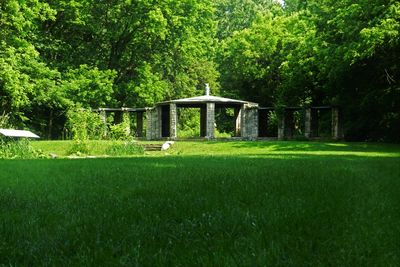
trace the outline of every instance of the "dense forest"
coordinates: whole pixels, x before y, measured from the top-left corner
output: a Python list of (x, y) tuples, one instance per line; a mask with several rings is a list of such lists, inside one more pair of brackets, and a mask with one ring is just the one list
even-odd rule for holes
[(283, 3), (271, 0), (6, 0), (0, 0), (0, 114), (8, 114), (13, 125), (32, 129), (47, 137), (61, 138), (68, 110), (75, 107), (91, 108), (106, 107), (138, 107), (151, 106), (156, 102), (182, 97), (202, 95), (205, 82), (210, 84), (214, 94), (257, 102), (264, 106), (336, 105), (343, 109), (346, 136), (348, 140), (400, 141), (400, 2), (396, 0), (287, 0)]

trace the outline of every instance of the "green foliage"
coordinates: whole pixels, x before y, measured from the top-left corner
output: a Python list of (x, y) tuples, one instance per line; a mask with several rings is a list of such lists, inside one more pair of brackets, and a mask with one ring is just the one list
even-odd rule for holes
[(79, 156), (88, 155), (90, 152), (87, 140), (83, 140), (75, 139), (77, 140), (73, 140), (73, 141), (67, 152), (68, 155), (72, 155)]
[(0, 115), (0, 128), (11, 128), (11, 125), (9, 121), (10, 117), (8, 114), (2, 113), (4, 114)]
[(19, 139), (17, 140), (0, 138), (0, 159), (28, 159), (45, 158), (47, 157), (41, 150), (33, 148), (30, 143), (29, 140), (25, 139)]
[(104, 123), (101, 118), (100, 114), (90, 111), (92, 110), (87, 110), (79, 108), (69, 110), (67, 115), (68, 119), (68, 124), (67, 122), (69, 133), (73, 139), (78, 141), (93, 140), (103, 138), (105, 132)]
[(111, 137), (112, 139), (117, 140), (131, 140), (132, 138), (131, 132), (130, 129), (131, 124), (128, 113), (127, 115), (125, 112), (122, 116), (122, 122), (117, 124), (114, 124), (110, 125)]
[(363, 1), (355, 3), (344, 0), (304, 1), (290, 0), (285, 2), (285, 7), (281, 10), (274, 8), (258, 14), (250, 26), (234, 33), (223, 40), (218, 55), (219, 67), (224, 94), (242, 97), (265, 105), (278, 107), (282, 106), (337, 105), (343, 108), (347, 138), (358, 140), (386, 140), (399, 141), (398, 132), (400, 123), (395, 118), (400, 108), (399, 73), (400, 66), (398, 62), (400, 42), (400, 7), (398, 1), (382, 0), (373, 2)]
[(120, 142), (114, 142), (111, 146), (110, 145), (106, 151), (106, 154), (112, 156), (122, 156), (137, 155), (144, 154), (144, 148), (134, 141), (127, 141), (122, 143)]
[(178, 137), (183, 138), (187, 138), (200, 137), (200, 114), (199, 109), (195, 108), (187, 108), (183, 109), (179, 109), (178, 112), (178, 127), (177, 131)]
[(345, 115), (345, 131), (347, 138), (355, 140), (384, 140), (399, 141), (400, 65), (400, 3), (394, 0), (360, 1), (336, 0), (286, 0), (283, 8), (276, 0), (169, 0), (140, 1), (48, 0), (8, 0), (0, 2), (0, 111), (10, 114), (10, 122), (14, 125), (33, 129), (50, 138), (60, 138), (67, 119), (66, 111), (77, 105), (87, 108), (112, 107), (144, 107), (165, 100), (202, 94), (204, 83), (210, 83), (214, 95), (242, 98), (268, 106), (289, 106), (332, 105), (341, 106)]
[(86, 65), (81, 65), (76, 69), (69, 69), (64, 75), (61, 90), (70, 97), (68, 98), (75, 103), (87, 108), (96, 108), (105, 106), (114, 103), (112, 98), (114, 91), (113, 84), (116, 74), (116, 72), (112, 70), (108, 70), (102, 71), (95, 67), (89, 67)]

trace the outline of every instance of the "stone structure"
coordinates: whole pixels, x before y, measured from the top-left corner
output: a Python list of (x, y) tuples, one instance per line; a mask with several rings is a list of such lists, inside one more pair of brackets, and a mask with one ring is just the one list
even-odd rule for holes
[(177, 139), (177, 130), (178, 118), (177, 114), (178, 108), (199, 108), (200, 114), (200, 136), (212, 140), (215, 136), (215, 112), (216, 108), (234, 108), (236, 119), (236, 135), (248, 139), (254, 139), (258, 137), (258, 104), (250, 102), (232, 99), (207, 95), (197, 97), (187, 98), (169, 101), (156, 104), (154, 108), (147, 109), (147, 139), (151, 140), (164, 138)]
[[(103, 137), (106, 137), (108, 134), (107, 117), (107, 113), (114, 113), (116, 118), (117, 123), (121, 122), (124, 116), (130, 119), (131, 115), (131, 113), (136, 113), (136, 131), (135, 136), (138, 137), (143, 137), (143, 118), (144, 112), (147, 110), (144, 108), (97, 108), (99, 109), (94, 109), (91, 111), (98, 112), (99, 112), (103, 125)], [(129, 127), (129, 128), (125, 130), (130, 133), (130, 126), (126, 126)]]
[(341, 120), (341, 114), (339, 108), (335, 107), (333, 108), (332, 109), (332, 138), (336, 140), (342, 139), (344, 138)]
[(244, 137), (248, 139), (254, 139), (258, 138), (258, 137), (259, 122), (258, 105), (248, 104), (244, 104), (241, 109), (240, 112), (241, 119), (240, 126), (241, 137)]
[(311, 107), (307, 108), (297, 107), (288, 107), (283, 109), (283, 113), (280, 117), (278, 124), (278, 139), (281, 140), (289, 139), (293, 138), (294, 131), (295, 127), (294, 120), (294, 112), (298, 111), (303, 113), (304, 117), (304, 136), (307, 138), (315, 138), (319, 136), (319, 112), (323, 110), (331, 111), (332, 115), (331, 129), (332, 133), (331, 138), (337, 140), (344, 138), (341, 123), (341, 117), (339, 109), (337, 107), (325, 106), (320, 107)]
[[(200, 136), (209, 139), (215, 138), (215, 113), (217, 108), (233, 108), (235, 119), (235, 136), (245, 139), (253, 140), (262, 137), (276, 137), (266, 135), (269, 129), (269, 113), (276, 110), (272, 107), (259, 107), (257, 103), (213, 96), (207, 94), (203, 96), (174, 100), (156, 104), (154, 108), (100, 108), (92, 111), (100, 112), (104, 126), (104, 136), (107, 136), (107, 112), (116, 112), (119, 118), (124, 114), (129, 117), (131, 113), (136, 113), (136, 137), (143, 137), (144, 130), (146, 130), (146, 138), (149, 140), (155, 140), (164, 138), (173, 139), (177, 139), (178, 111), (179, 108), (198, 108), (200, 113)], [(315, 138), (319, 136), (319, 121), (320, 112), (324, 110), (331, 113), (331, 137), (336, 140), (343, 139), (342, 116), (339, 108), (330, 106), (323, 106), (319, 107), (286, 107), (281, 109), (278, 113), (278, 134), (277, 139), (282, 140), (294, 138), (295, 128), (302, 129), (305, 138)], [(146, 114), (147, 128), (144, 129), (144, 114)], [(299, 115), (294, 116), (295, 112), (300, 112), (301, 123), (299, 121)], [(298, 120), (295, 124), (295, 116)]]

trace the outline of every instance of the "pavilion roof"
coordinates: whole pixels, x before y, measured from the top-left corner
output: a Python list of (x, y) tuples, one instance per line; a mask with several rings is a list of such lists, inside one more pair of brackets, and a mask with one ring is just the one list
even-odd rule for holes
[(246, 101), (233, 99), (215, 96), (207, 95), (202, 95), (204, 96), (199, 96), (195, 97), (187, 98), (172, 100), (159, 103), (157, 104), (160, 105), (173, 103), (178, 104), (198, 104), (207, 103), (226, 104), (234, 104), (238, 105), (245, 104), (251, 104), (255, 105), (257, 104), (252, 102)]

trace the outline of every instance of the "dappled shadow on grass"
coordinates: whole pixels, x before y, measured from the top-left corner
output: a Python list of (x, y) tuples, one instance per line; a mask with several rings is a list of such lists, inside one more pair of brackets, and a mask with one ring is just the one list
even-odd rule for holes
[(396, 145), (391, 145), (368, 143), (332, 143), (310, 142), (303, 142), (286, 141), (282, 142), (240, 142), (234, 144), (233, 147), (240, 148), (265, 148), (269, 150), (278, 151), (362, 151), (366, 152), (387, 151), (395, 151), (400, 152), (400, 146)]
[(308, 142), (300, 141), (241, 141), (219, 142), (211, 142), (202, 143), (211, 146), (217, 146), (230, 147), (238, 149), (252, 149), (270, 151), (312, 151), (316, 152), (321, 151), (334, 151), (341, 152), (339, 151), (352, 152), (396, 152), (400, 154), (400, 145), (396, 144), (368, 143), (355, 143), (346, 142), (348, 143), (338, 142), (320, 142), (306, 141)]

